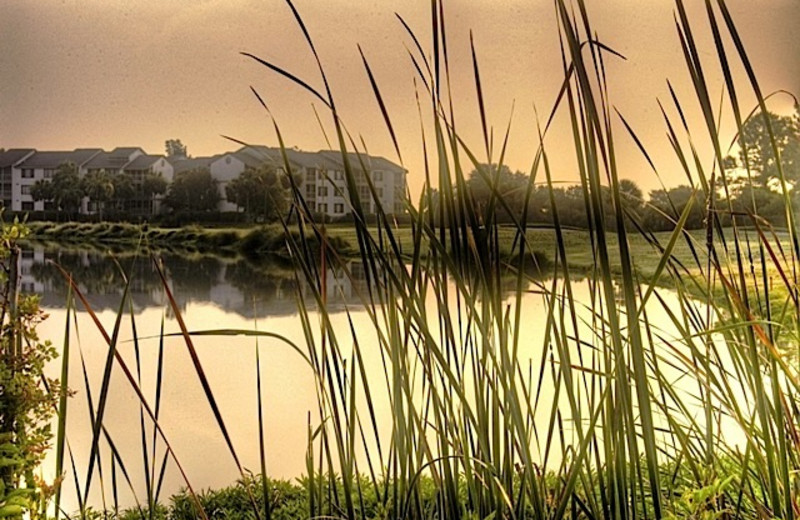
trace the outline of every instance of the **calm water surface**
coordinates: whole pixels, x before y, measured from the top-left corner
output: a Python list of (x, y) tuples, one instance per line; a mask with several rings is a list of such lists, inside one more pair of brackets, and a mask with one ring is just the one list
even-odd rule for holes
[[(304, 473), (308, 417), (318, 425), (315, 389), (311, 371), (299, 355), (277, 339), (238, 336), (194, 337), (194, 342), (243, 466), (259, 474), (259, 460), (255, 356), (257, 344), (261, 355), (262, 394), (267, 433), (266, 448), (270, 476), (291, 479)], [(267, 331), (280, 334), (304, 348), (305, 343), (297, 311), (295, 278), (290, 267), (218, 258), (162, 255), (169, 281), (189, 330), (234, 329)], [(218, 488), (234, 482), (239, 476), (196, 375), (183, 338), (167, 337), (164, 341), (164, 374), (160, 418), (161, 424), (195, 489)], [(124, 284), (117, 265), (108, 255), (92, 252), (33, 248), (24, 253), (22, 289), (42, 295), (42, 305), (50, 316), (40, 327), (40, 336), (62, 346), (67, 318), (65, 281), (52, 262), (56, 262), (74, 275), (106, 330), (111, 334), (121, 301)], [(150, 402), (154, 402), (160, 331), (175, 333), (180, 330), (166, 303), (162, 286), (150, 258), (118, 257), (118, 263), (130, 274), (133, 308), (123, 320), (119, 351), (133, 371), (139, 366), (140, 385)], [(79, 305), (71, 331), (70, 386), (75, 393), (68, 410), (68, 437), (80, 479), (84, 480), (92, 439), (81, 361), (85, 362), (93, 398), (97, 400), (108, 348), (85, 310)], [(144, 498), (144, 469), (138, 399), (116, 364), (104, 422), (129, 472), (140, 500)], [(359, 303), (358, 294), (365, 289), (364, 280), (344, 281), (331, 272), (328, 279), (333, 325), (340, 332), (343, 348), (352, 348), (349, 320), (356, 330), (374, 388), (384, 388), (382, 363), (372, 323)], [(544, 340), (546, 309), (541, 295), (532, 290), (523, 295), (520, 352), (522, 366), (539, 367)], [(162, 499), (179, 490), (184, 482), (172, 463), (168, 464)], [(390, 435), (391, 415), (385, 400), (375, 402), (383, 435)], [(71, 474), (65, 484), (65, 510), (77, 508)], [(648, 319), (667, 330), (671, 329), (664, 310), (654, 309)], [(588, 281), (575, 283), (576, 300), (590, 302)], [(133, 497), (119, 475), (121, 501), (131, 506)], [(111, 460), (107, 449), (102, 452), (104, 477), (108, 486)], [(94, 504), (101, 504), (100, 484), (95, 474), (92, 497)], [(139, 359), (131, 339), (134, 324), (139, 338)], [(148, 441), (152, 435), (150, 420), (146, 420)], [(545, 425), (550, 410), (540, 412)], [(57, 377), (59, 366), (56, 362), (52, 374)], [(164, 449), (160, 442), (158, 461)]]

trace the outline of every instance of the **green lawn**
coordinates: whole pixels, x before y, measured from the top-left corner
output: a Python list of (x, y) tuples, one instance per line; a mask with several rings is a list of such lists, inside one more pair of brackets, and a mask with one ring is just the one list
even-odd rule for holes
[[(572, 269), (584, 271), (593, 268), (595, 260), (589, 232), (584, 230), (562, 230), (568, 263)], [(705, 230), (693, 230), (686, 233), (677, 241), (673, 250), (673, 257), (683, 265), (689, 272), (697, 273), (699, 268), (689, 243), (694, 245), (695, 251), (703, 267), (707, 261)], [(661, 258), (661, 253), (656, 245), (651, 243), (639, 234), (628, 234), (630, 251), (637, 271), (642, 276), (649, 278), (655, 273)], [(528, 246), (552, 262), (556, 259), (557, 253), (556, 233), (552, 230), (539, 229), (527, 231)], [(326, 228), (330, 236), (341, 237), (353, 246), (357, 244), (355, 229), (351, 226), (332, 225)], [(610, 233), (606, 235), (610, 253), (613, 271), (617, 272), (621, 268), (619, 260), (619, 248), (616, 234)], [(396, 239), (405, 252), (411, 252), (413, 248), (411, 228), (405, 227), (396, 229), (394, 233)], [(516, 230), (510, 226), (501, 230), (501, 250), (510, 252), (516, 235)], [(669, 243), (671, 232), (658, 232), (653, 234), (654, 241), (664, 247)], [(779, 233), (778, 238), (782, 249), (788, 252), (790, 248), (788, 237), (785, 233)], [(751, 231), (748, 235), (750, 245), (757, 247), (758, 235)], [(732, 236), (733, 230), (726, 227), (722, 232), (728, 237)], [(772, 271), (771, 276), (777, 276), (774, 266), (767, 266)], [(723, 243), (715, 235), (715, 244)], [(724, 251), (718, 248), (718, 254), (722, 255)], [(742, 247), (746, 248), (747, 244), (743, 242)]]

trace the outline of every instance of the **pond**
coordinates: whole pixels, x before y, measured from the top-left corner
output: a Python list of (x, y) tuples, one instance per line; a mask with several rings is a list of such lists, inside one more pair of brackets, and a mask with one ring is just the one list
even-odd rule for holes
[[(39, 294), (49, 318), (39, 328), (40, 337), (51, 339), (61, 349), (68, 320), (70, 320), (70, 387), (74, 393), (68, 408), (68, 443), (74, 457), (74, 467), (83, 487), (90, 454), (92, 431), (87, 400), (86, 380), (96, 403), (109, 348), (81, 303), (68, 314), (65, 276), (55, 267), (55, 263), (70, 271), (105, 329), (111, 335), (122, 299), (125, 283), (120, 268), (130, 277), (130, 304), (124, 307), (118, 351), (139, 380), (139, 385), (151, 404), (155, 402), (160, 353), (163, 340), (163, 377), (160, 397), (159, 422), (194, 489), (219, 488), (230, 484), (240, 476), (196, 373), (184, 339), (174, 334), (180, 331), (174, 312), (170, 309), (163, 286), (151, 257), (115, 256), (91, 251), (32, 248), (23, 253), (22, 290)], [(305, 474), (309, 422), (313, 428), (320, 423), (315, 376), (304, 358), (279, 338), (233, 335), (193, 336), (194, 345), (229, 432), (232, 443), (245, 470), (260, 474), (256, 349), (260, 351), (267, 473), (272, 477), (292, 479)], [(298, 311), (298, 297), (310, 291), (296, 280), (292, 267), (278, 263), (253, 263), (242, 259), (163, 254), (160, 258), (181, 315), (190, 331), (227, 330), (274, 332), (303, 350), (308, 346)], [(388, 438), (392, 430), (392, 412), (386, 397), (385, 358), (378, 344), (376, 327), (361, 301), (369, 287), (358, 264), (350, 265), (350, 278), (333, 270), (327, 270), (328, 315), (332, 329), (338, 332), (344, 358), (353, 357), (353, 347), (358, 340), (369, 384), (379, 390), (373, 396), (379, 438)], [(115, 363), (104, 423), (133, 484), (132, 492), (117, 468), (119, 499), (125, 505), (144, 500), (145, 474), (160, 468), (165, 443), (158, 441), (153, 456), (153, 422), (144, 418), (144, 434), (141, 425), (139, 399)], [(521, 292), (518, 364), (529, 368), (532, 376), (548, 380), (540, 386), (540, 401), (552, 403), (556, 364), (541, 364), (547, 345), (548, 281), (528, 281)], [(648, 305), (649, 322), (667, 338), (677, 335), (664, 307), (677, 304), (677, 295), (669, 291), (658, 291), (663, 304)], [(100, 508), (104, 499), (110, 505), (111, 455), (106, 442), (101, 450), (103, 482), (95, 474), (89, 502)], [(167, 465), (161, 490), (162, 501), (186, 485), (179, 471), (171, 460)], [(590, 278), (573, 283), (574, 300), (589, 307), (594, 295)], [(64, 484), (63, 504), (66, 512), (78, 508), (75, 484), (70, 469)], [(590, 344), (597, 324), (587, 311), (575, 322)], [(433, 294), (425, 296), (429, 319), (434, 327), (437, 319), (437, 301)], [(551, 412), (549, 404), (534, 413), (545, 427)], [(515, 295), (513, 278), (504, 304), (511, 305)], [(458, 306), (456, 287), (451, 287), (449, 307)], [(312, 325), (320, 315), (310, 303), (309, 315)], [(375, 450), (375, 438), (365, 441), (368, 450)], [(142, 455), (144, 442), (148, 447), (147, 461)], [(697, 391), (696, 382), (687, 389), (689, 394)], [(465, 375), (465, 384), (473, 384), (475, 379)], [(53, 376), (58, 374), (60, 360), (53, 367)], [(537, 376), (540, 365), (551, 367)], [(570, 346), (577, 360), (582, 353)], [(363, 460), (365, 447), (357, 448)], [(671, 374), (677, 382), (682, 373)]]

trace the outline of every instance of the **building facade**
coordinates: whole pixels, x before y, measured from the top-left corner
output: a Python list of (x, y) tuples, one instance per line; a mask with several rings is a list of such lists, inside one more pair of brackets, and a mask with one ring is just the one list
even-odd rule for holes
[[(91, 173), (104, 172), (110, 175), (129, 175), (135, 187), (140, 185), (151, 174), (160, 175), (168, 184), (183, 172), (196, 169), (206, 169), (217, 182), (219, 193), (218, 212), (240, 212), (240, 207), (226, 199), (226, 186), (247, 170), (268, 166), (283, 174), (290, 173), (297, 181), (306, 207), (309, 213), (335, 219), (344, 217), (353, 212), (354, 205), (346, 179), (348, 170), (352, 173), (355, 191), (364, 214), (374, 214), (380, 206), (386, 214), (404, 214), (406, 206), (406, 170), (382, 157), (325, 150), (310, 152), (293, 149), (284, 150), (263, 146), (246, 146), (238, 150), (209, 157), (169, 157), (148, 154), (139, 147), (120, 147), (108, 152), (98, 148), (77, 149), (72, 151), (39, 151), (32, 149), (13, 149), (0, 152), (0, 200), (3, 206), (14, 211), (39, 211), (50, 209), (45, 201), (35, 201), (30, 192), (36, 182), (50, 180), (61, 165), (67, 163), (75, 164), (81, 177)], [(166, 211), (159, 196), (143, 196), (130, 202), (124, 210), (139, 215), (151, 215)], [(85, 213), (92, 213), (98, 210), (89, 200), (84, 200), (80, 210)]]
[(381, 157), (350, 153), (345, 157), (341, 152), (326, 150), (311, 152), (289, 149), (285, 150), (286, 160), (280, 149), (261, 146), (243, 147), (233, 154), (239, 157), (250, 157), (258, 164), (267, 163), (285, 174), (287, 163), (291, 173), (299, 182), (299, 188), (309, 213), (323, 215), (334, 219), (342, 218), (353, 212), (354, 207), (347, 184), (347, 169), (352, 173), (359, 202), (365, 214), (376, 214), (379, 204), (385, 214), (403, 214), (406, 210), (406, 169)]

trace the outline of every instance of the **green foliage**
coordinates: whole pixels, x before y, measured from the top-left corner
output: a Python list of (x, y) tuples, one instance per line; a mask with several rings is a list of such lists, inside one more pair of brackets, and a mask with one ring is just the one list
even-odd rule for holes
[(664, 517), (670, 520), (684, 519), (689, 520), (716, 520), (722, 518), (730, 518), (735, 511), (735, 505), (727, 494), (732, 487), (735, 476), (731, 475), (723, 479), (716, 478), (710, 485), (699, 488), (685, 490), (678, 499), (671, 503), (672, 511)]
[(136, 190), (132, 176), (126, 175), (112, 175), (113, 191), (113, 206), (119, 211), (123, 211), (128, 201), (132, 200), (136, 194)]
[(218, 184), (207, 168), (199, 168), (178, 173), (169, 187), (164, 203), (176, 212), (208, 212), (216, 210), (219, 199)]
[(34, 200), (52, 201), (56, 209), (73, 214), (79, 212), (81, 201), (84, 196), (84, 188), (78, 172), (78, 168), (74, 163), (66, 162), (60, 165), (50, 181), (40, 180), (31, 187), (31, 194)]
[(165, 141), (165, 152), (167, 156), (171, 158), (188, 158), (187, 146), (182, 143), (180, 139), (169, 139)]
[(227, 200), (237, 205), (253, 218), (263, 219), (269, 221), (277, 220), (281, 217), (285, 217), (289, 206), (289, 192), (287, 183), (272, 165), (265, 164), (256, 169), (247, 169), (229, 183), (225, 189)]
[(58, 388), (57, 381), (44, 378), (45, 365), (56, 357), (56, 351), (48, 341), (40, 341), (35, 328), (47, 316), (40, 310), (38, 297), (18, 293), (20, 251), (16, 242), (27, 234), (25, 227), (16, 223), (9, 225), (2, 223), (0, 253), (0, 276), (3, 286), (0, 296), (0, 360), (0, 471), (0, 517), (22, 518), (23, 512), (35, 518), (43, 514), (47, 496), (51, 490), (34, 475), (34, 471), (44, 458), (52, 436), (50, 423), (57, 397), (45, 387), (44, 382), (51, 388)]
[(706, 222), (706, 205), (703, 194), (687, 185), (681, 185), (667, 190), (661, 189), (650, 192), (645, 219), (645, 224), (648, 229), (657, 230), (667, 230), (672, 229), (688, 205), (692, 204), (688, 218), (685, 224), (685, 229), (702, 229)]
[(114, 199), (116, 190), (114, 176), (103, 170), (88, 172), (82, 179), (83, 191), (90, 201), (95, 204), (98, 211), (101, 215), (107, 203)]
[[(791, 182), (800, 181), (800, 113), (797, 108), (793, 116), (780, 116), (771, 112), (753, 114), (744, 124), (738, 137), (739, 153), (738, 167), (750, 169), (753, 187), (767, 189), (774, 187), (779, 175), (778, 161), (773, 146), (770, 129), (781, 160), (780, 164), (786, 179)], [(747, 176), (739, 176), (737, 180), (744, 185), (748, 184)]]
[[(465, 185), (468, 192), (479, 213), (483, 213), (490, 207), (495, 208), (501, 217), (508, 217), (508, 211), (503, 207), (499, 207), (496, 202), (498, 198), (502, 199), (514, 215), (518, 216), (522, 213), (522, 209), (525, 205), (525, 200), (529, 182), (529, 176), (519, 171), (513, 173), (507, 165), (482, 164), (477, 168), (472, 170), (468, 176)], [(491, 200), (495, 199), (494, 205)]]
[(140, 192), (143, 196), (151, 198), (156, 195), (161, 195), (166, 193), (168, 186), (167, 182), (160, 173), (149, 172), (142, 178), (140, 185)]

